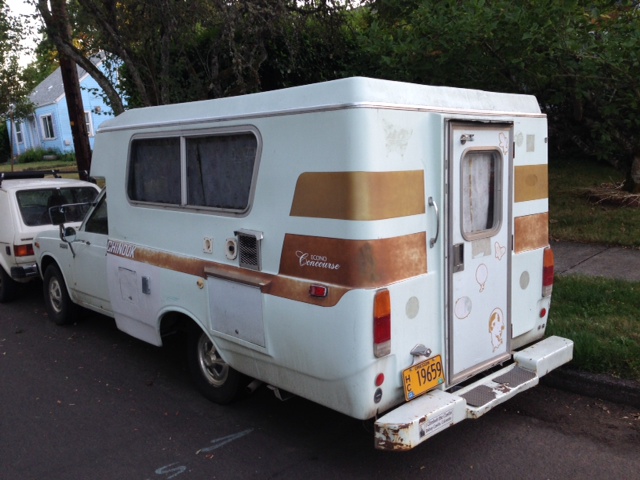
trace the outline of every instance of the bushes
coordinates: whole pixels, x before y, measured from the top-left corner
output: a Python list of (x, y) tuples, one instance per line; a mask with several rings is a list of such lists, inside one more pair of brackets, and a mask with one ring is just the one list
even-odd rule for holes
[[(67, 152), (63, 153), (57, 150), (51, 149), (35, 148), (27, 151), (17, 157), (16, 161), (20, 164), (39, 162), (50, 160), (54, 160), (72, 163), (75, 162), (75, 154)], [(48, 157), (56, 157), (54, 158), (46, 158)]]

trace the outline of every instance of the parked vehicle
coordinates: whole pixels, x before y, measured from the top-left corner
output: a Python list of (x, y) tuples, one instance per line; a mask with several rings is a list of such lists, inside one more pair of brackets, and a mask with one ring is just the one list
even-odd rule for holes
[(131, 110), (103, 124), (96, 138), (91, 175), (105, 178), (107, 186), (79, 229), (63, 227), (61, 232), (40, 233), (35, 243), (49, 314), (58, 324), (70, 320), (78, 304), (114, 317), (119, 329), (152, 344), (161, 345), (166, 334), (187, 331), (189, 363), (194, 382), (204, 395), (219, 403), (231, 402), (249, 377), (360, 419), (375, 418), (375, 444), (378, 449), (407, 450), (464, 418), (476, 418), (516, 394), (537, 384), (540, 377), (572, 358), (573, 342), (559, 337), (544, 338), (553, 283), (553, 255), (548, 243), (547, 123), (534, 97), (408, 84), (362, 78), (354, 78), (233, 98)]
[[(15, 298), (19, 283), (25, 283), (39, 278), (33, 247), (33, 239), (37, 233), (52, 228), (48, 210), (51, 206), (72, 203), (87, 203), (95, 199), (100, 188), (91, 183), (79, 180), (59, 178), (55, 172), (47, 173), (53, 177), (47, 179), (44, 172), (16, 172), (14, 173), (0, 173), (0, 302), (7, 302)], [(69, 221), (78, 225), (87, 211), (75, 208), (75, 219), (72, 212), (69, 208)]]

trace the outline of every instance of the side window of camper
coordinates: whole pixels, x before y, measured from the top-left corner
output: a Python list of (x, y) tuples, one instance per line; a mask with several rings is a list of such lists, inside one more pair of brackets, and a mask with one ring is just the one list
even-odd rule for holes
[(248, 206), (257, 148), (257, 140), (253, 134), (245, 133), (241, 134), (219, 135), (204, 137), (194, 137), (186, 139), (187, 183), (187, 205), (237, 210), (245, 210)]
[(180, 158), (180, 137), (171, 138), (150, 138), (134, 140), (131, 145), (128, 188), (129, 199), (136, 201), (169, 204), (180, 205), (181, 201)]
[(502, 187), (499, 183), (501, 176), (501, 158), (496, 152), (488, 151), (472, 151), (467, 152), (462, 161), (461, 171), (462, 175), (461, 182), (462, 194), (462, 230), (464, 237), (468, 240), (483, 238), (493, 235), (499, 228), (502, 220), (500, 216), (500, 198), (498, 194)]
[(130, 201), (188, 207), (244, 212), (249, 206), (253, 178), (258, 155), (258, 140), (256, 134), (245, 131), (229, 131), (220, 133), (184, 135), (172, 137), (135, 138), (131, 143), (127, 191)]

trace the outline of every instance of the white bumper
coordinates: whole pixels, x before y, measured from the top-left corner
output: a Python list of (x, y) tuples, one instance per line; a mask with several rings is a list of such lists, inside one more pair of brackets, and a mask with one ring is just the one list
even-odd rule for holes
[(540, 378), (556, 368), (570, 361), (573, 355), (573, 341), (555, 336), (543, 340), (513, 355), (515, 363), (453, 393), (439, 390), (434, 390), (391, 411), (375, 422), (375, 448), (382, 450), (409, 450), (446, 428), (467, 418), (477, 418), (517, 394), (538, 384)]

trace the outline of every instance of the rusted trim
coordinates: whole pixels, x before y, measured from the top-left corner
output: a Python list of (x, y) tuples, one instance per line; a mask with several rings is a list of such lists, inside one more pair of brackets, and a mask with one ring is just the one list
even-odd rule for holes
[(427, 260), (426, 231), (410, 235), (374, 240), (350, 240), (320, 237), (315, 237), (287, 234), (284, 242), (279, 274), (291, 277), (307, 279), (317, 282), (346, 287), (351, 289), (362, 288), (376, 288), (427, 273)]
[(425, 213), (424, 171), (367, 172), (304, 172), (298, 179), (290, 213), (291, 216), (367, 221), (403, 217)]
[(514, 185), (515, 202), (522, 202), (548, 198), (548, 171), (546, 163), (541, 165), (515, 166)]
[(548, 212), (543, 213), (514, 218), (514, 250), (516, 254), (536, 249), (543, 248), (549, 245)]

